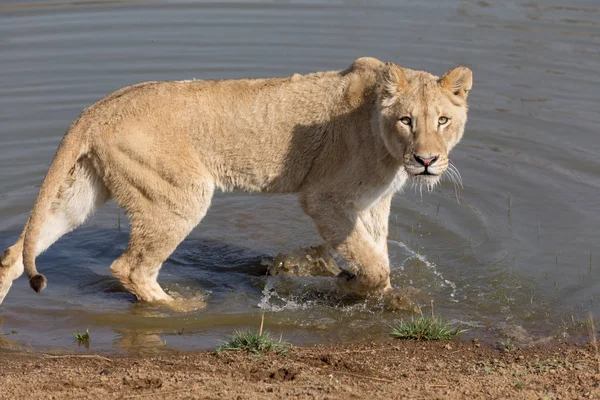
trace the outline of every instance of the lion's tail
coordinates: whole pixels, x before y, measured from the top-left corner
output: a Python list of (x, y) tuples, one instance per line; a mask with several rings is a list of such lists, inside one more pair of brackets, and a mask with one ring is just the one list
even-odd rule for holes
[(44, 289), (47, 281), (44, 275), (38, 273), (35, 263), (36, 251), (41, 229), (52, 204), (69, 173), (75, 167), (77, 160), (88, 150), (83, 147), (84, 130), (76, 121), (68, 130), (60, 144), (40, 189), (38, 196), (27, 223), (24, 240), (23, 255), (24, 270), (29, 278), (30, 285), (37, 293)]

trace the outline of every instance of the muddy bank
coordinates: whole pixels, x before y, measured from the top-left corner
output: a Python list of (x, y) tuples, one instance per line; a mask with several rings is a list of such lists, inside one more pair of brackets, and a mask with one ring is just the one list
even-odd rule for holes
[(184, 352), (152, 357), (108, 357), (97, 355), (50, 355), (8, 352), (0, 353), (0, 398), (73, 399), (167, 398), (172, 399), (262, 399), (297, 398), (332, 399), (361, 399), (374, 396), (379, 399), (490, 399), (563, 399), (600, 398), (598, 357), (592, 346), (560, 345), (519, 349), (503, 352), (491, 347), (470, 342), (419, 342), (390, 341), (376, 344), (324, 345), (294, 349), (291, 354), (283, 356), (270, 355), (260, 356), (236, 353)]

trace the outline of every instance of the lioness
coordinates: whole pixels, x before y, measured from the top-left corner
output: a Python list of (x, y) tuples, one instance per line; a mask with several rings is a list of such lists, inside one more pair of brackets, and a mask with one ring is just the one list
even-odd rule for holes
[(215, 190), (298, 194), (303, 210), (313, 219), (322, 237), (350, 266), (336, 278), (344, 290), (362, 295), (387, 292), (391, 289), (387, 249), (388, 219), (392, 195), (408, 180), (433, 188), (448, 168), (448, 153), (461, 139), (467, 118), (467, 95), (472, 85), (472, 72), (463, 66), (452, 69), (440, 78), (425, 72), (410, 70), (372, 58), (358, 58), (348, 69), (285, 78), (202, 81), (145, 82), (121, 89), (84, 110), (67, 131), (55, 155), (30, 216), (17, 242), (0, 256), (0, 303), (15, 280), (25, 271), (36, 293), (46, 287), (46, 278), (37, 271), (34, 258), (63, 235), (79, 226), (111, 197), (127, 212), (131, 229), (128, 247), (110, 267), (112, 274), (141, 301), (172, 301), (156, 281), (161, 265), (205, 215)]

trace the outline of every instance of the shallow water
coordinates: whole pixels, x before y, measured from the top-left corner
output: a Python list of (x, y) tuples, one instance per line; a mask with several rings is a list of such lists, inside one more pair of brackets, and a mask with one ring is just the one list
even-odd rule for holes
[[(550, 337), (562, 340), (577, 339), (589, 311), (597, 314), (600, 270), (599, 238), (600, 141), (598, 137), (600, 64), (600, 9), (596, 1), (577, 0), (562, 4), (555, 0), (523, 2), (448, 1), (440, 2), (378, 1), (365, 5), (352, 1), (209, 2), (173, 1), (168, 3), (104, 1), (58, 2), (5, 0), (0, 6), (0, 251), (16, 241), (62, 134), (83, 108), (122, 86), (149, 80), (286, 76), (319, 70), (344, 69), (356, 57), (368, 55), (437, 74), (461, 63), (475, 71), (467, 134), (451, 155), (465, 182), (458, 196), (450, 182), (422, 195), (409, 187), (393, 201), (389, 246), (394, 286), (414, 285), (434, 301), (436, 313), (471, 330), (466, 334), (494, 341), (507, 337), (524, 344)], [(401, 314), (385, 311), (377, 305), (338, 299), (329, 278), (266, 278), (259, 264), (262, 257), (320, 242), (311, 221), (303, 215), (294, 196), (218, 195), (204, 221), (165, 263), (159, 280), (169, 291), (208, 307), (183, 313), (136, 303), (111, 277), (107, 267), (126, 247), (127, 225), (115, 204), (109, 203), (87, 225), (62, 239), (37, 260), (39, 268), (49, 279), (49, 287), (39, 295), (30, 290), (25, 278), (18, 279), (0, 309), (0, 323), (6, 339), (41, 349), (78, 349), (71, 332), (90, 330), (92, 351), (151, 352), (166, 349), (212, 348), (237, 328), (259, 325), (261, 311), (266, 311), (266, 326), (296, 344), (348, 340), (378, 339)]]

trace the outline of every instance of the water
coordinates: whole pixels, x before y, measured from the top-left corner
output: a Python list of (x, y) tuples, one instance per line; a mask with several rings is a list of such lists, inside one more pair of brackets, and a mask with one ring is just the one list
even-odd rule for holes
[[(389, 244), (394, 286), (413, 285), (434, 300), (436, 313), (470, 328), (468, 334), (493, 341), (509, 335), (525, 344), (548, 338), (568, 340), (586, 332), (581, 326), (590, 311), (597, 314), (600, 270), (599, 236), (600, 142), (598, 138), (600, 63), (600, 7), (592, 0), (574, 0), (566, 6), (554, 0), (523, 2), (448, 1), (440, 2), (398, 1), (358, 2), (285, 1), (224, 3), (84, 1), (74, 3), (4, 0), (0, 12), (0, 250), (16, 241), (59, 141), (69, 124), (83, 108), (122, 86), (149, 80), (286, 76), (320, 70), (343, 69), (358, 57), (367, 55), (440, 74), (458, 64), (468, 65), (475, 72), (466, 137), (451, 155), (466, 184), (458, 197), (450, 183), (422, 195), (408, 188), (393, 200)], [(40, 296), (29, 289), (26, 279), (18, 279), (0, 309), (0, 324), (6, 338), (39, 349), (77, 349), (72, 333), (90, 328), (92, 351), (149, 352), (171, 349), (212, 348), (238, 327), (257, 326), (264, 310), (268, 328), (297, 344), (376, 339), (386, 334), (389, 324), (401, 315), (371, 304), (340, 300), (328, 278), (266, 278), (259, 264), (261, 257), (320, 242), (313, 225), (301, 211), (294, 196), (234, 195), (217, 195), (207, 217), (165, 264), (159, 280), (170, 292), (208, 305), (205, 309), (181, 313), (133, 302), (110, 275), (107, 267), (126, 247), (127, 227), (115, 204), (109, 203), (86, 226), (66, 236), (39, 258), (38, 267), (49, 278), (49, 286)]]

